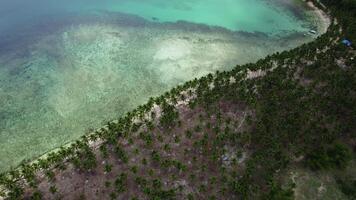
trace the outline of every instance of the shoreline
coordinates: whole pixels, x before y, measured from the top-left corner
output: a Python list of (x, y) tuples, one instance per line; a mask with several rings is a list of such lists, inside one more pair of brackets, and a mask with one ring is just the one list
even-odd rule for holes
[[(332, 20), (330, 16), (321, 9), (314, 5), (314, 3), (309, 1), (304, 1), (309, 8), (311, 8), (313, 13), (317, 16), (319, 20), (318, 21), (318, 29), (321, 28), (318, 31), (321, 35), (326, 33), (332, 23)], [(78, 140), (79, 139), (66, 143), (68, 144), (60, 145), (62, 146), (49, 151), (35, 158), (30, 162), (29, 163), (31, 164), (36, 162), (40, 159), (43, 159), (47, 158), (50, 153), (54, 153), (60, 150), (61, 147), (66, 147), (70, 146), (70, 145)], [(93, 143), (89, 143), (90, 148), (96, 148), (103, 141), (99, 139)], [(186, 101), (182, 102), (181, 101), (176, 104), (178, 108), (180, 104), (184, 104), (188, 103)], [(97, 130), (97, 132), (102, 131), (106, 129), (106, 125)], [(92, 133), (90, 134), (84, 134), (82, 135), (88, 136), (92, 134), (98, 134), (96, 133)], [(16, 170), (20, 168), (21, 167), (15, 167)], [(115, 120), (111, 122), (115, 124)], [(0, 195), (0, 200), (3, 198)], [(0, 187), (0, 193), (1, 191), (2, 187), (1, 189)]]
[[(318, 21), (320, 26), (318, 28), (322, 28), (322, 31), (317, 30), (320, 32), (320, 35), (324, 34), (328, 29), (331, 24), (331, 17), (321, 9), (314, 5), (314, 3), (310, 1), (303, 0), (306, 4), (312, 11), (317, 18), (318, 16)], [(79, 138), (78, 139), (71, 141), (68, 142), (58, 147), (43, 153), (43, 154), (36, 157), (30, 160), (29, 164), (32, 164), (38, 162), (38, 160), (47, 158), (49, 154), (58, 152), (61, 148), (62, 147), (67, 147), (71, 146), (71, 144), (75, 143)], [(99, 145), (103, 141), (97, 141), (94, 143), (89, 143), (90, 147), (94, 148)], [(96, 132), (100, 132), (106, 129), (105, 125), (104, 127), (99, 127), (96, 131)], [(90, 133), (88, 134), (83, 134), (83, 136), (88, 136), (96, 133)], [(114, 122), (118, 120), (112, 120), (111, 123), (116, 123)], [(17, 169), (20, 167), (18, 166), (13, 168)], [(9, 171), (7, 170), (2, 172), (6, 173)], [(179, 103), (182, 103), (178, 102), (177, 106), (179, 106)], [(252, 73), (256, 73), (258, 72), (250, 72)], [(260, 72), (259, 74), (260, 77)], [(186, 103), (188, 102), (183, 102)]]
[[(321, 22), (320, 27), (322, 27), (323, 31), (319, 33), (323, 34), (327, 31), (331, 24), (331, 17), (321, 9), (314, 5), (314, 3), (310, 1), (305, 1), (303, 0), (309, 8), (311, 8), (320, 21), (318, 22)], [(74, 140), (66, 143), (57, 148), (50, 150), (35, 158), (30, 161), (31, 164), (36, 162), (40, 159), (46, 159), (47, 157), (50, 153), (54, 153), (60, 150), (61, 147), (68, 147), (72, 144), (78, 140)], [(94, 148), (99, 145), (103, 141), (97, 141), (94, 143), (89, 143), (89, 146)], [(103, 126), (96, 129), (97, 133), (107, 129), (107, 126)], [(177, 104), (178, 107), (181, 103), (186, 104), (190, 102), (188, 101), (180, 102), (180, 100)], [(92, 133), (82, 135), (85, 136), (89, 136), (93, 134), (97, 134), (94, 132)], [(118, 121), (116, 120), (113, 120), (108, 122), (112, 123), (116, 123)], [(251, 73), (258, 73), (252, 71)], [(15, 167), (16, 170), (19, 167)]]
[[(324, 34), (328, 29), (328, 28), (331, 24), (331, 19), (329, 15), (328, 15), (322, 10), (316, 6), (315, 6), (313, 2), (309, 1), (304, 1), (308, 7), (312, 9), (312, 11), (319, 20), (318, 20), (323, 31), (320, 33)], [(40, 159), (45, 159), (47, 158), (49, 154), (54, 153), (60, 150), (61, 147), (68, 147), (76, 141), (78, 140), (74, 140), (62, 145), (59, 147), (48, 151), (39, 156), (36, 157), (32, 159), (29, 160), (32, 160), (28, 163), (34, 163), (38, 161)], [(102, 142), (100, 141), (95, 142), (97, 143), (91, 144), (89, 145), (94, 148), (100, 144)], [(18, 166), (14, 168), (17, 169), (20, 167)], [(98, 130), (102, 129), (104, 128), (100, 128)], [(4, 171), (5, 173), (8, 171)]]
[(325, 13), (322, 9), (318, 8), (312, 1), (304, 0), (302, 0), (306, 3), (307, 7), (311, 9), (313, 13), (313, 15), (319, 19), (318, 22), (318, 32), (322, 33), (322, 34), (326, 33), (328, 29), (332, 23), (332, 19), (329, 14)]

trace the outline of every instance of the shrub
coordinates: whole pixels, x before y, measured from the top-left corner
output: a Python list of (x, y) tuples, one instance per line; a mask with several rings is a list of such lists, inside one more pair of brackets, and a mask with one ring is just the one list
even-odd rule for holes
[(351, 199), (356, 199), (356, 180), (352, 180), (347, 178), (345, 179), (338, 178), (337, 182), (341, 191)]
[(128, 176), (124, 173), (121, 173), (119, 177), (115, 180), (115, 186), (116, 190), (118, 193), (122, 193), (122, 192), (126, 191), (127, 177)]
[(352, 154), (350, 149), (345, 145), (340, 143), (336, 143), (330, 147), (323, 147), (308, 154), (306, 158), (306, 165), (312, 169), (315, 170), (328, 169), (332, 169), (337, 168), (342, 169), (346, 167), (351, 159), (352, 159)]

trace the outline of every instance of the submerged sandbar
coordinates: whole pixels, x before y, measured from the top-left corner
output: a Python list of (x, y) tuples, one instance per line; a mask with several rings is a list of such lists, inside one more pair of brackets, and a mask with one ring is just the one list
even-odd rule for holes
[[(23, 160), (33, 158), (79, 137), (86, 132), (101, 126), (105, 122), (116, 118), (146, 101), (149, 97), (158, 95), (176, 85), (196, 77), (200, 77), (212, 72), (231, 69), (237, 64), (253, 62), (274, 52), (290, 49), (312, 40), (318, 35), (304, 35), (310, 28), (317, 29), (320, 35), (325, 29), (325, 24), (318, 23), (323, 20), (312, 10), (303, 10), (304, 18), (292, 17), (297, 27), (287, 30), (280, 29), (273, 34), (268, 31), (235, 31), (228, 28), (180, 21), (176, 22), (151, 20), (144, 17), (110, 10), (93, 12), (81, 12), (73, 14), (54, 16), (30, 28), (24, 27), (28, 32), (20, 31), (3, 33), (2, 38), (3, 49), (0, 54), (0, 141), (2, 147), (0, 151), (0, 172), (17, 165)], [(289, 17), (293, 14), (287, 10), (284, 10)], [(278, 8), (279, 12), (284, 11)]]

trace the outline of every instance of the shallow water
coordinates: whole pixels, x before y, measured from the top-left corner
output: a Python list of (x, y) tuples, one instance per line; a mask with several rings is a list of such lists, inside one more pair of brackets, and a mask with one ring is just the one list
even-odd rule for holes
[(74, 1), (36, 0), (1, 0), (0, 6), (0, 172), (20, 164), (21, 160), (33, 158), (76, 138), (93, 128), (97, 128), (104, 122), (115, 118), (143, 103), (151, 96), (158, 95), (180, 83), (219, 70), (227, 70), (238, 64), (252, 62), (274, 52), (289, 49), (312, 40), (312, 37), (302, 35), (311, 28), (318, 28), (318, 19), (300, 3), (289, 0), (147, 0), (78, 0)]
[(168, 1), (162, 0), (79, 0), (74, 1), (70, 0), (62, 0), (60, 4), (55, 0), (2, 0), (0, 10), (1, 24), (0, 28), (3, 27), (7, 28), (14, 25), (14, 22), (25, 23), (30, 19), (35, 20), (38, 18), (54, 15), (61, 15), (69, 13), (84, 13), (101, 10), (127, 13), (141, 16), (150, 21), (169, 22), (175, 22), (180, 20), (216, 26), (221, 26), (233, 30), (240, 30), (252, 32), (257, 31), (267, 33), (277, 33), (283, 31), (301, 31), (305, 30), (303, 21), (294, 20), (296, 16), (289, 12), (286, 12), (281, 5), (285, 7), (290, 5), (288, 1), (278, 0), (271, 1), (267, 0), (203, 0), (172, 0)]

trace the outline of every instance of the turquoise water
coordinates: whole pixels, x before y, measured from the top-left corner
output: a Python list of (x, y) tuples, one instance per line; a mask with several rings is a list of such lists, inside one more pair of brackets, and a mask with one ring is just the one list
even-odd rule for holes
[[(305, 23), (301, 20), (296, 19), (296, 15), (286, 8), (291, 8), (291, 1), (281, 0), (219, 0), (172, 0), (168, 1), (162, 0), (107, 0), (103, 1), (97, 0), (63, 0), (59, 3), (55, 0), (3, 0), (0, 5), (1, 27), (6, 27), (16, 25), (14, 22), (26, 23), (28, 20), (57, 15), (64, 15), (70, 13), (84, 13), (94, 11), (105, 11), (120, 12), (138, 15), (150, 21), (168, 22), (185, 21), (223, 27), (236, 31), (240, 30), (245, 31), (252, 32), (256, 31), (266, 33), (278, 33), (282, 31), (306, 31)], [(297, 7), (293, 7), (294, 11), (299, 12), (303, 12)]]
[(0, 172), (16, 166), (25, 159), (31, 159), (101, 126), (104, 122), (117, 118), (126, 112), (145, 102), (151, 96), (159, 95), (178, 84), (196, 77), (200, 77), (217, 70), (228, 70), (237, 64), (252, 62), (274, 52), (293, 48), (305, 42), (311, 41), (315, 36), (303, 35), (311, 28), (319, 29), (318, 18), (299, 1), (285, 0), (149, 0), (69, 0), (1, 0), (0, 6)]
[[(257, 31), (267, 33), (274, 33), (282, 31), (288, 31), (295, 30), (300, 31), (305, 30), (302, 21), (297, 21), (294, 16), (287, 12), (283, 12), (282, 8), (274, 6), (272, 2), (257, 0), (252, 0), (248, 1), (244, 0), (186, 0), (172, 0), (168, 1), (156, 0), (127, 0), (115, 1), (111, 0), (100, 6), (101, 8), (106, 10), (124, 12), (141, 16), (148, 20), (155, 20), (163, 22), (174, 22), (179, 20), (215, 26), (221, 26), (233, 30), (240, 30), (252, 32)], [(97, 8), (97, 5), (89, 5), (85, 8), (90, 9)]]

